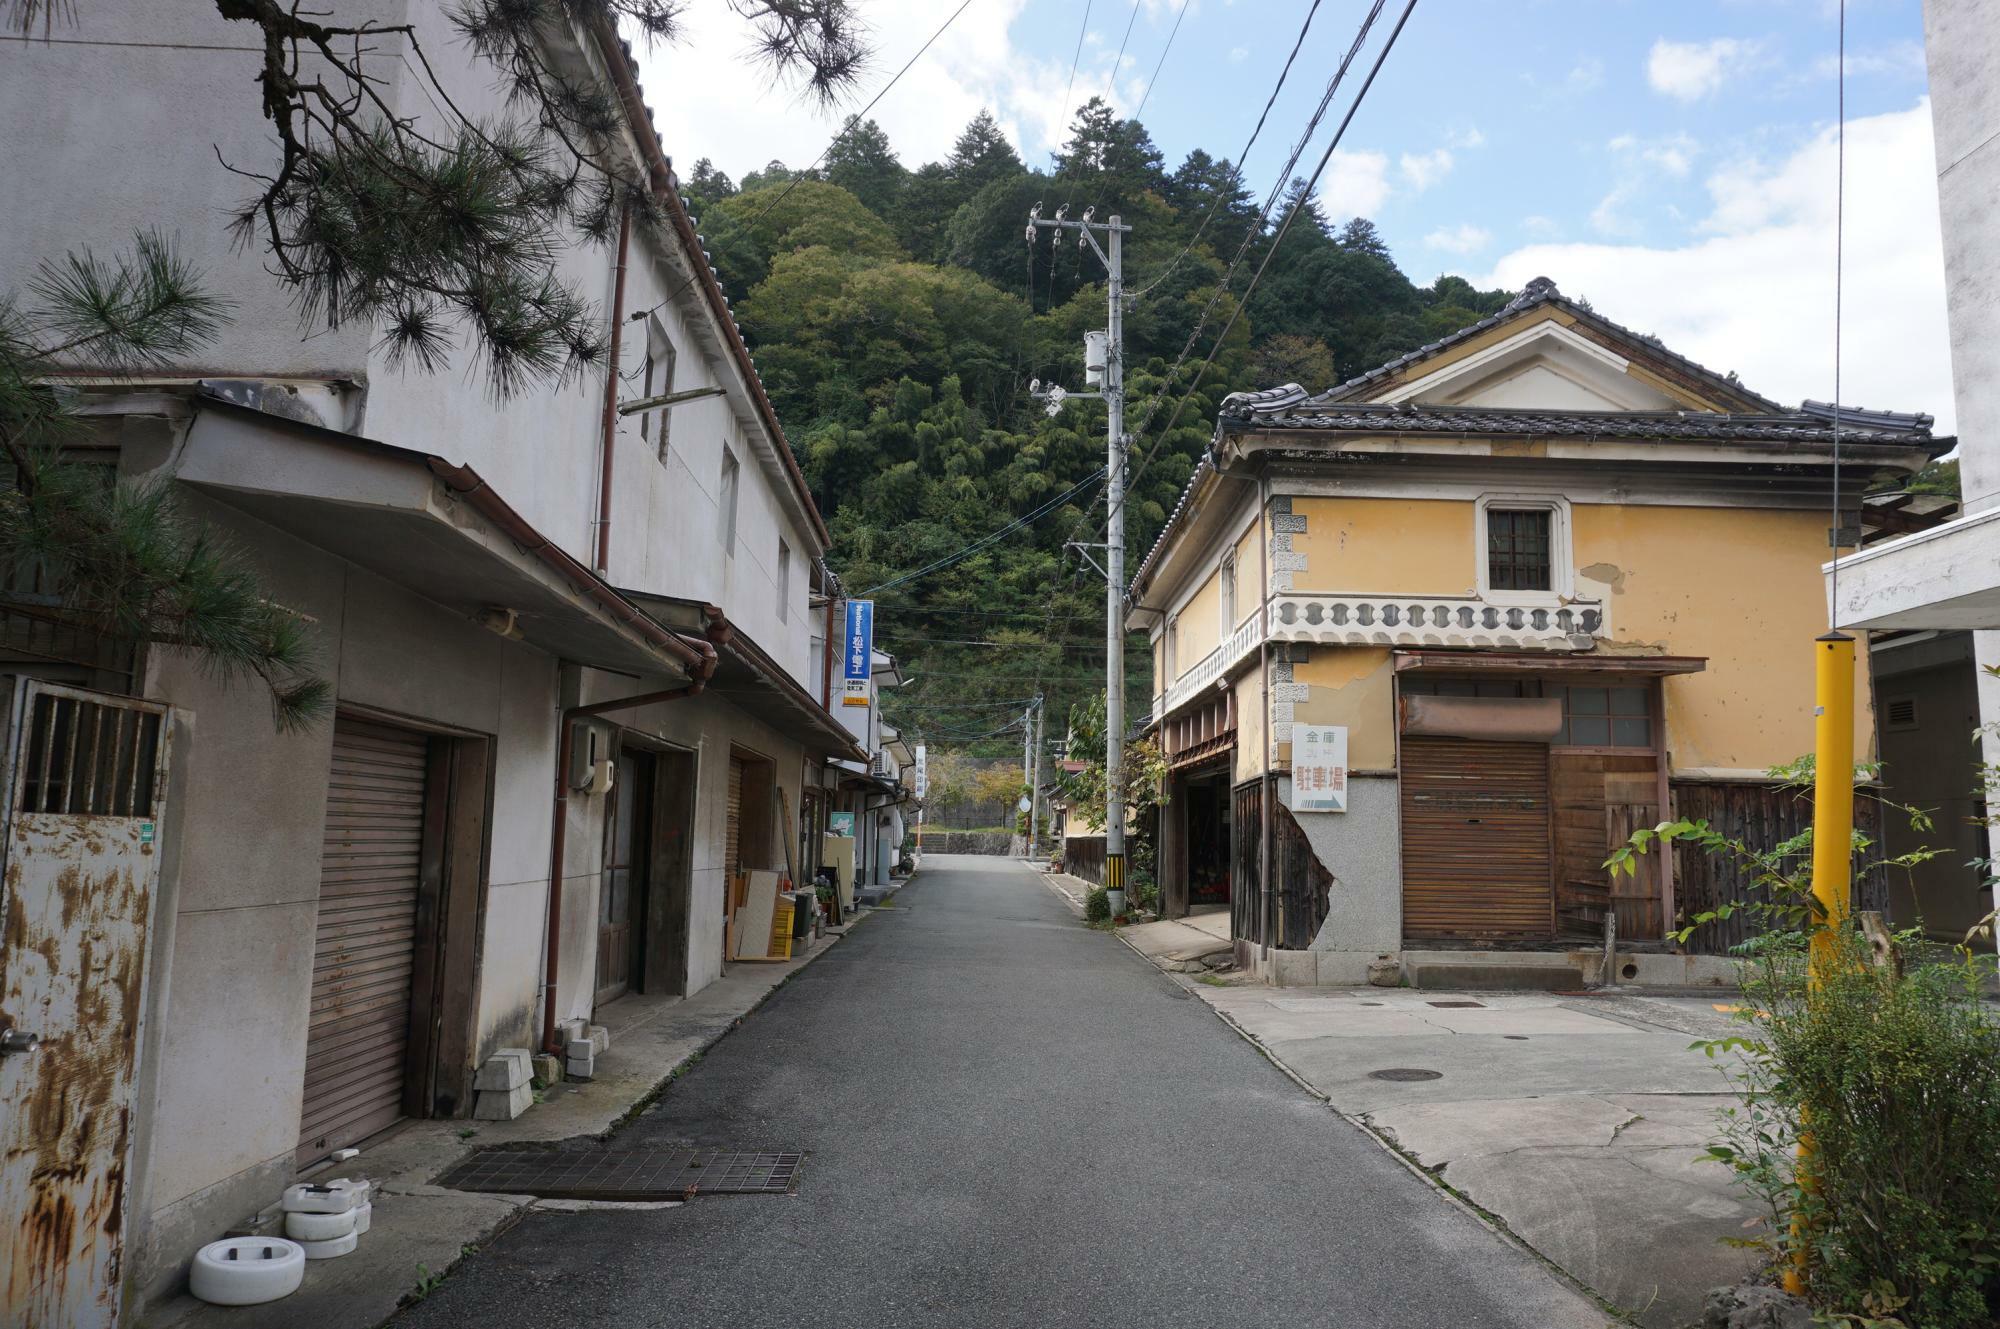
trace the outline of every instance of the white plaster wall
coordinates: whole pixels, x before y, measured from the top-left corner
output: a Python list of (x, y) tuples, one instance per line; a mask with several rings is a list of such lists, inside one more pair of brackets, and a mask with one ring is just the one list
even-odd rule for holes
[[(246, 169), (268, 170), (277, 160), (254, 81), (261, 57), (249, 25), (222, 20), (211, 0), (115, 1), (74, 5), (74, 20), (58, 18), (58, 42), (0, 41), (0, 124), (5, 124), (5, 187), (0, 189), (0, 287), (17, 290), (39, 263), (85, 247), (103, 256), (129, 251), (137, 232), (158, 228), (202, 271), (207, 289), (236, 301), (231, 324), (191, 361), (194, 368), (244, 373), (361, 375), (370, 333), (356, 326), (337, 333), (302, 328), (290, 297), (265, 273), (262, 249), (237, 251), (226, 228), (227, 214), (254, 192), (254, 183), (230, 174), (219, 158)], [(404, 0), (355, 0), (342, 6), (342, 17), (400, 22)]]
[(2000, 503), (2000, 223), (1993, 204), (2000, 195), (2000, 23), (1989, 0), (1925, 0), (1926, 47), (1945, 261), (1953, 375), (1961, 449), (1961, 484), (1966, 512), (1977, 512)]

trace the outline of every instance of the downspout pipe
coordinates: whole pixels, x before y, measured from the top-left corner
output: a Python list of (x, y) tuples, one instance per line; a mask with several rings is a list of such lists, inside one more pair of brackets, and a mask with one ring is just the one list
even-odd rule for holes
[(712, 655), (702, 668), (697, 669), (685, 686), (565, 708), (561, 714), (553, 799), (550, 872), (546, 936), (544, 1002), (541, 1045), (546, 1053), (563, 1054), (556, 1033), (557, 988), (560, 964), (562, 906), (567, 817), (570, 787), (569, 770), (573, 756), (575, 722), (622, 709), (670, 702), (701, 694), (716, 665)]
[(612, 317), (609, 325), (606, 352), (606, 373), (602, 413), (599, 491), (595, 552), (595, 569), (601, 575), (607, 575), (612, 511), (613, 465), (618, 415), (618, 392), (622, 330), (624, 323), (625, 292), (631, 223), (631, 204), (629, 198), (621, 202), (617, 253), (613, 279)]

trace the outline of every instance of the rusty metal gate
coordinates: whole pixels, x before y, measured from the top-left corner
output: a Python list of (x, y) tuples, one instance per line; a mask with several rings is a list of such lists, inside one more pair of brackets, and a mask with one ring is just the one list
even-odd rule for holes
[(10, 1234), (0, 1320), (13, 1329), (99, 1329), (117, 1324), (136, 1065), (144, 1000), (148, 930), (155, 901), (171, 712), (165, 705), (32, 680), (0, 679), (7, 698), (4, 871), (0, 892), (0, 1207)]
[(316, 1160), (392, 1125), (404, 1115), (419, 907), (436, 854), (427, 852), (425, 830), (442, 819), (427, 816), (429, 735), (341, 714), (335, 724), (321, 874), (299, 1149), (300, 1163)]
[(1548, 746), (1536, 743), (1490, 742), (1453, 738), (1405, 736), (1401, 756), (1404, 935), (1416, 939), (1548, 939), (1554, 936)]

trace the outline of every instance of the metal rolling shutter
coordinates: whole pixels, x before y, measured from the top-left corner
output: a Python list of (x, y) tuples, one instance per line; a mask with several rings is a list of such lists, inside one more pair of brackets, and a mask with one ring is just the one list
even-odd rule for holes
[(341, 716), (336, 720), (318, 910), (299, 1155), (301, 1163), (316, 1159), (391, 1125), (403, 1115), (413, 970), (423, 849), (428, 739), (423, 734)]
[(1405, 936), (1428, 938), (1550, 938), (1553, 934), (1549, 800), (1549, 748), (1543, 744), (1488, 742), (1451, 738), (1406, 736), (1403, 742), (1401, 780)]
[(733, 755), (729, 760), (726, 814), (725, 843), (725, 880), (732, 883), (739, 871), (741, 856), (741, 810), (744, 779), (744, 762)]

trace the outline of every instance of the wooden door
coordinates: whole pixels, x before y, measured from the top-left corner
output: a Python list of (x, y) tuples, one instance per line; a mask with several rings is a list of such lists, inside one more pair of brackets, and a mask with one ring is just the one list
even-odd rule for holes
[(1411, 939), (1496, 939), (1546, 940), (1554, 935), (1550, 832), (1549, 747), (1536, 743), (1488, 742), (1456, 738), (1405, 736), (1402, 752), (1403, 931)]
[(0, 1213), (5, 1213), (11, 1242), (0, 1282), (0, 1323), (19, 1329), (106, 1329), (119, 1323), (121, 1266), (150, 917), (155, 902), (171, 713), (164, 705), (35, 681), (15, 680), (10, 707), (4, 877), (0, 877), (0, 1056)]
[(404, 1116), (410, 1054), (414, 974), (421, 896), (437, 890), (442, 847), (426, 837), (438, 834), (443, 819), (428, 812), (430, 735), (342, 714), (335, 723), (321, 873), (298, 1159), (307, 1164), (384, 1129)]
[(652, 854), (654, 763), (650, 754), (630, 749), (620, 750), (606, 821), (606, 838), (600, 887), (595, 1002), (602, 1005), (640, 984), (639, 957), (642, 952)]

